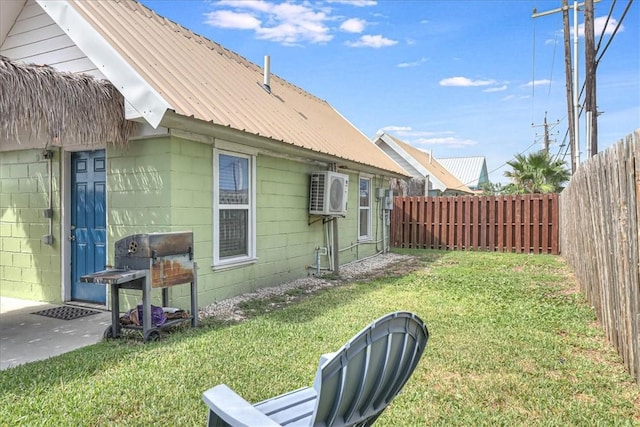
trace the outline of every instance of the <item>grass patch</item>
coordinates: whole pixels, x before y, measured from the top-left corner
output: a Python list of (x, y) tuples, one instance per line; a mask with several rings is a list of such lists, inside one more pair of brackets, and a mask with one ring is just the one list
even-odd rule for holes
[(393, 310), (415, 311), (427, 324), (431, 337), (423, 359), (405, 388), (375, 425), (385, 426), (520, 425), (534, 426), (581, 425), (638, 425), (640, 421), (640, 391), (596, 324), (594, 313), (577, 291), (566, 266), (559, 257), (475, 252), (402, 251), (419, 257), (418, 268), (405, 274), (374, 278), (329, 288), (312, 295), (304, 295), (298, 291), (262, 301), (249, 301), (243, 309), (251, 318), (242, 323), (207, 322), (199, 329), (186, 328), (145, 346), (131, 340), (107, 341), (41, 362), (35, 362), (0, 372), (0, 425), (22, 426), (57, 425), (205, 425), (206, 407), (200, 398), (203, 390), (224, 382), (250, 401), (257, 401), (312, 383), (319, 355), (336, 349), (373, 319)]

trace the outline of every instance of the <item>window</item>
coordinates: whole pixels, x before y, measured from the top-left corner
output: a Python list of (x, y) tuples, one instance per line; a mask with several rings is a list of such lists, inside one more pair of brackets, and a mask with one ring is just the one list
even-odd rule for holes
[(360, 240), (369, 239), (371, 238), (371, 182), (370, 178), (365, 178), (361, 177), (359, 181), (359, 212), (358, 221), (359, 233), (358, 235)]
[(255, 157), (237, 153), (214, 150), (214, 238), (214, 266), (233, 264), (255, 260)]

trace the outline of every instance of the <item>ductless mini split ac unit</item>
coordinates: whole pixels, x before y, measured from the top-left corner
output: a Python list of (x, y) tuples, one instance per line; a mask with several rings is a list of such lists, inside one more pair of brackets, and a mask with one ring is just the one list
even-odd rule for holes
[(309, 213), (313, 215), (336, 216), (345, 216), (347, 211), (348, 187), (348, 175), (338, 173), (329, 171), (319, 171), (311, 174), (310, 187), (310, 198)]

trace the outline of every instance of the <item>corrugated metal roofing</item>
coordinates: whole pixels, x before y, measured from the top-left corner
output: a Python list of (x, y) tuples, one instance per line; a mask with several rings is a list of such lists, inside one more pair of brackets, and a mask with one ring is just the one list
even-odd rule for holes
[(445, 185), (447, 190), (450, 190), (471, 193), (473, 191), (441, 165), (437, 160), (427, 153), (406, 143), (391, 135), (385, 134), (390, 138), (400, 147), (404, 150), (423, 166), (430, 174), (438, 179)]
[(292, 145), (404, 175), (404, 171), (355, 127), (346, 120), (328, 103), (291, 84), (275, 75), (271, 76), (269, 94), (262, 86), (264, 70), (241, 56), (159, 15), (133, 0), (90, 1), (69, 0), (69, 4), (113, 47), (150, 86), (162, 96), (177, 114), (236, 129)]
[(488, 180), (486, 166), (486, 159), (482, 156), (475, 157), (440, 158), (438, 160), (442, 166), (464, 183), (471, 188), (477, 189), (480, 185)]

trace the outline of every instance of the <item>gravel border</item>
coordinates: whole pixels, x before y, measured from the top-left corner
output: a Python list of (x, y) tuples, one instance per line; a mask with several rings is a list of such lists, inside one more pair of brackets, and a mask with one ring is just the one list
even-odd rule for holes
[(392, 264), (413, 259), (411, 255), (403, 255), (391, 253), (385, 253), (359, 260), (340, 266), (340, 279), (326, 277), (310, 276), (298, 279), (273, 287), (263, 288), (253, 292), (240, 295), (217, 302), (199, 309), (199, 318), (213, 317), (223, 321), (242, 321), (248, 318), (239, 307), (241, 303), (257, 299), (266, 299), (283, 295), (292, 290), (304, 288), (306, 294), (315, 292), (321, 289), (332, 287), (367, 275), (385, 268)]

